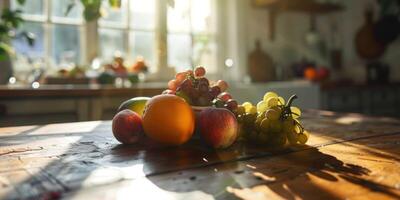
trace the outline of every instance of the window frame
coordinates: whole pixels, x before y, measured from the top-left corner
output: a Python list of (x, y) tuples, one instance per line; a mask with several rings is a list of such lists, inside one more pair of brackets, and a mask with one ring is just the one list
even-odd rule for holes
[[(87, 57), (88, 46), (86, 38), (87, 38), (88, 23), (86, 23), (84, 19), (77, 20), (67, 19), (65, 18), (52, 16), (52, 0), (43, 0), (43, 16), (21, 13), (21, 18), (28, 22), (38, 23), (42, 24), (44, 31), (44, 60), (47, 67), (55, 69), (52, 57), (53, 49), (52, 42), (52, 29), (54, 25), (64, 25), (73, 26), (77, 27), (79, 32), (80, 47), (80, 58), (78, 64), (85, 64), (89, 63)], [(6, 0), (9, 8), (11, 6), (11, 0)]]
[[(80, 56), (79, 64), (89, 64), (96, 57), (101, 56), (98, 50), (99, 43), (98, 41), (100, 28), (119, 30), (123, 30), (123, 37), (125, 41), (124, 49), (127, 53), (129, 60), (133, 60), (131, 55), (132, 51), (129, 47), (130, 41), (130, 31), (136, 31), (153, 32), (155, 37), (155, 45), (154, 60), (155, 66), (154, 79), (167, 80), (171, 77), (167, 78), (165, 72), (169, 71), (168, 58), (167, 45), (167, 38), (169, 33), (176, 34), (189, 34), (192, 42), (191, 47), (194, 48), (193, 41), (194, 37), (199, 34), (192, 31), (192, 22), (190, 21), (190, 32), (168, 31), (167, 24), (167, 15), (168, 9), (167, 0), (156, 0), (156, 6), (155, 25), (154, 30), (132, 28), (130, 22), (131, 17), (129, 13), (129, 0), (127, 8), (128, 12), (127, 21), (124, 27), (110, 23), (102, 22), (98, 20), (95, 22), (86, 22), (82, 17), (82, 20), (70, 20), (60, 17), (52, 17), (52, 0), (43, 0), (44, 4), (44, 16), (25, 14), (21, 15), (24, 20), (31, 22), (40, 23), (43, 25), (44, 32), (45, 64), (51, 68), (56, 68), (52, 62), (52, 35), (51, 33), (53, 25), (68, 25), (77, 26), (79, 31), (81, 55)], [(216, 45), (216, 69), (214, 73), (209, 74), (212, 78), (226, 70), (217, 66), (223, 66), (225, 54), (221, 51), (226, 48), (224, 46), (225, 41), (220, 39), (223, 28), (221, 19), (224, 14), (217, 11), (221, 11), (221, 2), (215, 1), (212, 6), (212, 17), (216, 20), (215, 28), (211, 33)], [(11, 0), (5, 0), (0, 2), (0, 6), (7, 7), (11, 7)], [(190, 61), (193, 67), (194, 60), (193, 55), (193, 49), (192, 49)], [(165, 50), (166, 53), (158, 53)]]
[[(103, 22), (100, 18), (97, 22), (98, 26), (97, 29), (97, 33), (99, 36), (99, 29), (117, 30), (122, 32), (123, 40), (124, 42), (123, 51), (126, 52), (125, 56), (125, 60), (128, 60), (134, 62), (135, 58), (133, 56), (133, 49), (130, 45), (132, 40), (132, 38), (129, 34), (136, 32), (140, 32), (153, 33), (155, 38), (156, 36), (157, 28), (155, 27), (151, 29), (135, 28), (132, 26), (131, 21), (132, 16), (130, 12), (131, 6), (132, 1), (126, 0), (125, 10), (126, 14), (126, 19), (123, 20), (127, 23), (118, 24), (110, 22), (104, 21)], [(154, 53), (153, 51), (154, 58), (153, 62), (155, 66), (157, 62), (156, 50), (157, 52), (157, 47), (154, 47)], [(154, 68), (156, 70), (155, 72), (156, 74), (159, 70), (159, 69), (156, 65)], [(155, 1), (156, 6), (158, 6), (158, 0)], [(98, 52), (98, 56), (101, 57), (100, 52)], [(156, 12), (155, 17), (159, 16)]]

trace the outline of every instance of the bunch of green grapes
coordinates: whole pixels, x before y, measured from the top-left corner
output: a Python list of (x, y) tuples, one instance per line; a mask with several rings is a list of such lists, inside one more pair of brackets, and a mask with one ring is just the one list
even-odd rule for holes
[(292, 145), (297, 144), (305, 144), (309, 138), (309, 134), (300, 123), (299, 118), (301, 115), (300, 109), (290, 105), (297, 98), (296, 94), (290, 97), (286, 104), (284, 99), (273, 92), (267, 92), (264, 96), (262, 101), (258, 102), (258, 104), (254, 105), (249, 102), (245, 102), (236, 109), (236, 114), (241, 127), (240, 133), (243, 138), (257, 143), (266, 144), (279, 147), (284, 146), (288, 143)]

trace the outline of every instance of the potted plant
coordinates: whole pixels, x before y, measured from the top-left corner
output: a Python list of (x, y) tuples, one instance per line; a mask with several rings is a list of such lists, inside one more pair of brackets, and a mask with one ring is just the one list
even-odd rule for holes
[[(17, 30), (23, 22), (23, 20), (21, 17), (21, 10), (12, 10), (5, 8), (0, 16), (0, 75), (0, 84), (6, 84), (13, 73), (12, 66), (11, 58), (14, 53), (13, 49), (10, 43), (12, 39), (21, 37), (25, 38), (30, 45), (34, 45), (34, 35), (31, 33), (23, 31), (17, 34)], [(25, 1), (17, 1), (21, 4)]]
[[(100, 12), (101, 6), (101, 1), (99, 0), (95, 1), (91, 0), (80, 0), (80, 1), (84, 8), (83, 12), (83, 16), (86, 21), (89, 22), (97, 20), (101, 17), (101, 10)], [(78, 2), (75, 0), (71, 0), (70, 4), (67, 7), (65, 14), (66, 16), (71, 11), (73, 7), (75, 7)], [(121, 0), (109, 0), (109, 4), (114, 8), (120, 8), (121, 4)]]

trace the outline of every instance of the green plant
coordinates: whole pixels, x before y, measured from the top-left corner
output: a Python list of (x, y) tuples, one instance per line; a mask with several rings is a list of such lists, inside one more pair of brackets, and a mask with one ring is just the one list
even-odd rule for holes
[[(2, 60), (9, 59), (9, 55), (13, 53), (13, 50), (11, 44), (10, 46), (10, 41), (15, 38), (19, 38), (22, 37), (26, 39), (30, 46), (34, 44), (34, 36), (32, 33), (24, 31), (17, 33), (17, 29), (20, 27), (24, 20), (21, 17), (21, 11), (19, 10), (11, 10), (7, 8), (5, 8), (5, 10), (4, 8), (0, 17), (0, 61)], [(18, 0), (18, 3), (22, 4), (26, 1), (24, 0)]]
[[(101, 10), (100, 12), (101, 4), (102, 0), (80, 0), (80, 1), (84, 8), (83, 12), (83, 16), (86, 21), (94, 21), (100, 18), (101, 16)], [(67, 14), (76, 6), (77, 2), (77, 0), (69, 0), (71, 1), (66, 10), (65, 15), (69, 15)], [(121, 4), (121, 0), (109, 0), (109, 4), (113, 7), (116, 8), (120, 8)]]
[[(98, 19), (102, 16), (101, 10), (101, 6), (102, 0), (80, 0), (80, 1), (84, 8), (83, 12), (83, 16), (86, 21), (94, 21)], [(76, 5), (79, 0), (70, 0), (70, 2), (66, 9), (65, 15), (69, 15), (68, 14)], [(121, 0), (108, 0), (109, 5), (114, 8), (120, 8), (121, 6)], [(174, 0), (168, 0), (167, 4), (171, 7), (173, 8), (175, 3), (174, 4)], [(22, 1), (26, 1), (24, 0), (19, 0)]]

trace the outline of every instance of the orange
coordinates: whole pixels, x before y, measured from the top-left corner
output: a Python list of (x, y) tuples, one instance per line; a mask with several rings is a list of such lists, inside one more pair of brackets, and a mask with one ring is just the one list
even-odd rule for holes
[(191, 107), (185, 100), (180, 97), (173, 95), (167, 95), (159, 95), (155, 96), (148, 101), (145, 107), (143, 115), (143, 127), (145, 132), (147, 136), (161, 143), (171, 145), (179, 145), (184, 143), (190, 139), (194, 131), (195, 123), (195, 119), (193, 111)]
[(317, 72), (315, 68), (311, 67), (307, 67), (304, 71), (304, 77), (308, 80), (312, 81), (316, 81), (317, 79)]

